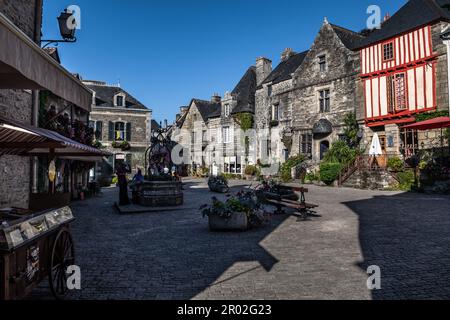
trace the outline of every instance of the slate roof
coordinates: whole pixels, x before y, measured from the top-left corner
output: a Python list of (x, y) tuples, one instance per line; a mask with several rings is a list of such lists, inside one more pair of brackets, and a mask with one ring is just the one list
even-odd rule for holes
[(155, 131), (161, 128), (160, 124), (155, 120), (153, 118), (151, 121), (151, 130), (154, 131)]
[(194, 102), (202, 117), (205, 122), (213, 118), (217, 118), (221, 117), (221, 103), (217, 103), (209, 101), (198, 99), (193, 99), (192, 102)]
[(333, 29), (342, 42), (348, 49), (352, 50), (360, 44), (365, 38), (366, 37), (361, 34), (353, 31), (333, 24), (329, 24)]
[(300, 66), (304, 60), (306, 56), (309, 51), (303, 51), (305, 52), (295, 54), (288, 59), (284, 61), (280, 62), (280, 63), (263, 82), (258, 88), (262, 88), (262, 85), (272, 82), (272, 84), (276, 84), (287, 80), (292, 79), (292, 75)]
[(256, 67), (252, 66), (247, 71), (235, 88), (231, 93), (233, 97), (237, 100), (237, 104), (232, 112), (234, 114), (247, 112), (251, 113), (255, 113), (255, 97), (257, 84)]
[(364, 40), (356, 48), (362, 48), (370, 45), (393, 37), (406, 32), (437, 21), (450, 21), (450, 0), (411, 0), (407, 3), (389, 19), (383, 23), (381, 29), (375, 30)]
[(126, 108), (134, 109), (149, 110), (149, 109), (127, 92), (121, 88), (116, 86), (100, 85), (95, 85), (88, 82), (84, 84), (92, 90), (96, 92), (96, 106), (100, 107), (119, 108), (114, 106), (114, 96), (119, 93), (123, 93), (126, 95), (125, 104)]

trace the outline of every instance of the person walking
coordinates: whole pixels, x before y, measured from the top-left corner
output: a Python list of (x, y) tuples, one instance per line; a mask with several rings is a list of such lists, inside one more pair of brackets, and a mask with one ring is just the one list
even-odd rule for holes
[(130, 201), (128, 195), (128, 183), (126, 173), (127, 175), (127, 170), (125, 165), (121, 164), (116, 171), (117, 177), (118, 175), (119, 193), (119, 205), (121, 206), (125, 206), (130, 204)]

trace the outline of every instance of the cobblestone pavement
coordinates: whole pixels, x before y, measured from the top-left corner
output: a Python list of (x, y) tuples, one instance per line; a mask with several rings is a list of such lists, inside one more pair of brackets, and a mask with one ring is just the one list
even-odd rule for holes
[[(82, 272), (82, 290), (71, 294), (72, 299), (381, 299), (409, 299), (450, 298), (450, 197), (345, 189), (310, 187), (307, 201), (320, 204), (318, 213), (322, 216), (303, 223), (291, 216), (276, 216), (269, 226), (244, 233), (209, 233), (206, 219), (201, 217), (197, 207), (209, 201), (212, 195), (203, 181), (197, 180), (186, 184), (185, 203), (182, 209), (152, 214), (118, 215), (112, 206), (119, 193), (117, 189), (103, 190), (105, 196), (72, 204), (76, 220), (72, 230), (76, 244), (77, 262)], [(371, 292), (366, 288), (367, 268), (371, 265), (380, 265), (382, 273), (382, 290)], [(30, 299), (50, 299), (49, 288), (44, 284), (32, 293)]]

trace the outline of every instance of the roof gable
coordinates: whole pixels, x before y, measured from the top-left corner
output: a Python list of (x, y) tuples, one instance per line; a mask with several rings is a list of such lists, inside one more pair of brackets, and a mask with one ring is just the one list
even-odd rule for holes
[(266, 79), (258, 88), (262, 88), (262, 85), (270, 83), (275, 84), (283, 82), (292, 79), (292, 75), (300, 66), (303, 62), (308, 52), (309, 51), (305, 51), (300, 53), (295, 54), (286, 60), (279, 63), (279, 64)]
[(257, 84), (256, 69), (253, 65), (247, 71), (238, 84), (232, 92), (232, 96), (237, 100), (237, 104), (233, 110), (233, 114), (246, 112), (253, 113), (255, 112), (255, 97)]
[(147, 110), (149, 109), (145, 106), (130, 94), (121, 88), (116, 86), (110, 86), (106, 85), (94, 84), (88, 82), (84, 84), (96, 93), (95, 98), (96, 96), (96, 105), (99, 107), (109, 107), (120, 108), (114, 106), (114, 98), (116, 95), (121, 93), (125, 95), (125, 102), (126, 108)]
[(352, 50), (360, 44), (365, 38), (366, 37), (361, 34), (353, 31), (333, 24), (330, 24), (331, 27), (344, 45), (344, 46), (350, 50)]
[(357, 46), (357, 48), (362, 48), (379, 42), (418, 28), (425, 25), (438, 21), (450, 21), (450, 0), (410, 0), (389, 19), (383, 23), (381, 29), (374, 30), (370, 35)]

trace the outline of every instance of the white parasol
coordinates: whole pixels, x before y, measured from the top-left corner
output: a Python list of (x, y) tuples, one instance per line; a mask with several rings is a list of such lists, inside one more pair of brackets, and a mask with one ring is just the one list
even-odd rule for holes
[(376, 132), (374, 136), (375, 137), (373, 137), (369, 153), (369, 155), (374, 157), (381, 156), (383, 153), (381, 146), (381, 145), (378, 134)]

